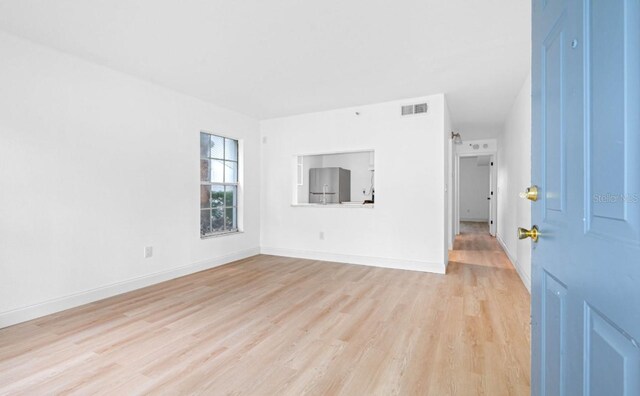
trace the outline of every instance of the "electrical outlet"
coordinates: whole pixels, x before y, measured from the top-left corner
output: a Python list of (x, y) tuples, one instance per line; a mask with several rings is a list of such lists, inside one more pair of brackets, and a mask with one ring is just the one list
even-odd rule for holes
[(321, 231), (319, 234), (319, 238), (320, 240), (324, 240), (325, 238), (324, 232)]
[(144, 249), (144, 258), (151, 258), (153, 254), (153, 247), (151, 246), (146, 246)]

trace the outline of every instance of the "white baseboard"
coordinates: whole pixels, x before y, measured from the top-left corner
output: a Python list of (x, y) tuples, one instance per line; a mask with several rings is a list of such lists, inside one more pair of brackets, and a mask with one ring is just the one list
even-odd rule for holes
[(387, 268), (409, 270), (443, 274), (447, 271), (445, 263), (434, 263), (421, 261), (329, 253), (290, 249), (262, 247), (244, 250), (215, 258), (115, 283), (89, 290), (61, 297), (24, 307), (0, 313), (0, 328), (6, 327), (114, 296), (204, 270), (212, 268), (262, 253), (272, 255), (363, 265)]
[(496, 238), (509, 259), (513, 265), (526, 288), (531, 294), (531, 280), (522, 269), (519, 262), (516, 258), (508, 248), (502, 237), (497, 233)]
[(9, 326), (96, 301), (145, 287), (186, 275), (215, 267), (259, 254), (260, 250), (258, 247), (236, 252), (212, 259), (194, 263), (175, 268), (115, 283), (101, 287), (46, 301), (36, 304), (0, 313), (0, 328)]
[(446, 264), (420, 261), (377, 257), (341, 254), (293, 249), (266, 247), (261, 247), (260, 251), (262, 254), (289, 257), (353, 264), (364, 265), (387, 268), (409, 270), (445, 274), (446, 270)]

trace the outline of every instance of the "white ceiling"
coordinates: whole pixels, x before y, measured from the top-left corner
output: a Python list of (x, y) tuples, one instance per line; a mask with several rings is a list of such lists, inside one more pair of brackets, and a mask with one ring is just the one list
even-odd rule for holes
[(454, 123), (464, 126), (474, 125), (491, 130), (502, 123), (529, 69), (530, 57), (530, 0), (224, 0), (0, 0), (0, 29), (19, 36), (240, 112), (262, 119), (446, 92)]

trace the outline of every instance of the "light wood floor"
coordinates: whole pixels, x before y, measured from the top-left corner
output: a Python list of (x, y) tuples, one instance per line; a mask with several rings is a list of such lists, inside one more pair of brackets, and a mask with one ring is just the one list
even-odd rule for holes
[(144, 394), (349, 395), (529, 395), (529, 295), (497, 243), (479, 225), (465, 225), (452, 253), (447, 275), (441, 275), (262, 255), (130, 293), (0, 330), (0, 394)]

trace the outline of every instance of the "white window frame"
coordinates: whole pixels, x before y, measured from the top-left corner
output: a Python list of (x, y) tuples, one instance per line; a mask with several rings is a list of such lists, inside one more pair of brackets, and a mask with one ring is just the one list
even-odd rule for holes
[[(208, 207), (203, 208), (202, 196), (199, 210), (200, 214), (200, 235), (201, 239), (242, 233), (240, 220), (241, 192), (240, 179), (241, 181), (241, 143), (239, 139), (234, 138), (206, 131), (200, 131), (199, 137), (200, 153), (200, 184), (201, 196), (203, 192), (202, 186), (215, 186), (223, 188), (222, 206), (218, 207), (222, 212), (222, 216), (223, 230), (215, 231), (203, 232), (203, 212), (209, 212), (210, 219), (213, 210), (211, 194), (209, 194), (209, 202)], [(209, 180), (205, 181), (202, 176), (202, 161), (209, 161), (209, 172), (211, 172), (211, 162), (216, 160), (223, 162), (223, 170), (227, 162), (236, 163), (236, 181), (226, 181), (226, 172), (223, 173), (223, 182), (213, 182)], [(211, 149), (205, 158), (202, 154), (202, 135), (208, 135), (223, 139), (223, 153), (222, 158), (211, 157)], [(236, 159), (228, 159), (226, 151), (227, 147), (226, 140), (230, 140), (236, 142)], [(227, 206), (226, 191), (226, 187), (235, 187), (235, 205)], [(228, 209), (235, 211), (235, 228), (227, 229), (227, 223), (226, 218)]]

